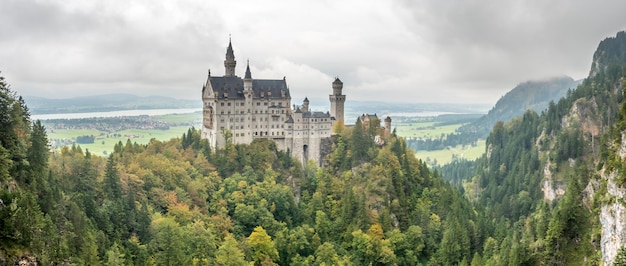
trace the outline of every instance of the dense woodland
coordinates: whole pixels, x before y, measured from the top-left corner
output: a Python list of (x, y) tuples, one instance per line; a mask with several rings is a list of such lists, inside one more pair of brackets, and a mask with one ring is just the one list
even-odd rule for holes
[[(600, 265), (598, 206), (609, 199), (600, 181), (592, 196), (584, 190), (600, 171), (624, 168), (616, 153), (626, 122), (626, 108), (623, 104), (624, 62), (604, 65), (600, 61), (598, 73), (588, 78), (575, 90), (540, 114), (530, 111), (508, 123), (497, 123), (488, 137), (486, 155), (474, 162), (461, 162), (434, 172), (415, 156), (404, 140), (392, 134), (381, 147), (374, 143), (374, 136), (380, 133), (380, 125), (374, 122), (363, 126), (358, 119), (354, 127), (337, 126), (332, 151), (320, 169), (313, 162), (303, 166), (268, 140), (258, 140), (249, 145), (235, 145), (230, 142), (222, 149), (212, 150), (193, 127), (180, 138), (164, 142), (153, 140), (148, 144), (118, 143), (109, 157), (93, 156), (78, 145), (49, 152), (45, 130), (39, 121), (31, 121), (25, 102), (11, 90), (3, 79), (0, 83), (0, 264), (10, 264), (18, 258), (36, 259), (40, 264), (93, 265), (519, 265)], [(564, 194), (552, 200), (545, 200), (541, 185), (547, 167), (556, 186), (563, 185)], [(605, 56), (625, 42), (626, 38), (613, 38), (600, 44)], [(457, 177), (450, 183), (443, 179), (449, 174)], [(617, 263), (626, 262), (624, 254), (619, 254)]]
[(374, 136), (382, 131), (376, 122), (351, 128), (338, 127), (334, 150), (323, 169), (311, 163), (303, 167), (286, 153), (277, 150), (274, 143), (268, 140), (259, 140), (249, 145), (229, 145), (213, 152), (195, 129), (191, 129), (180, 138), (165, 142), (153, 141), (146, 145), (118, 142), (109, 158), (93, 156), (76, 145), (49, 153), (44, 127), (38, 122), (31, 123), (25, 103), (2, 82), (2, 131), (0, 208), (1, 254), (5, 261), (24, 254), (32, 254), (41, 264), (62, 263), (81, 265), (109, 264), (157, 265), (240, 265), (250, 263), (262, 265), (345, 265), (383, 264), (416, 265), (422, 263), (448, 264), (469, 259), (482, 246), (471, 204), (418, 160), (402, 139), (391, 135), (385, 148), (375, 145)]

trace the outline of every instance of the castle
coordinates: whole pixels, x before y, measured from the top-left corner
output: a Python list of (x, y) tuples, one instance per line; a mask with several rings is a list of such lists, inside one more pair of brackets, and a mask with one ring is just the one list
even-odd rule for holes
[(309, 107), (309, 100), (305, 98), (302, 105), (291, 105), (291, 99), (290, 92), (285, 79), (253, 79), (248, 62), (243, 79), (235, 75), (236, 62), (231, 42), (229, 42), (224, 63), (225, 69), (224, 76), (211, 76), (210, 69), (207, 80), (202, 89), (203, 110), (202, 137), (207, 139), (213, 149), (225, 146), (228, 137), (234, 144), (247, 144), (258, 138), (266, 138), (274, 141), (279, 149), (287, 152), (304, 163), (312, 159), (320, 165), (325, 154), (324, 150), (328, 150), (332, 142), (331, 137), (335, 123), (344, 120), (344, 104), (347, 97), (342, 94), (343, 84), (337, 77), (332, 84), (333, 93), (329, 95), (330, 105), (330, 112), (314, 112)]

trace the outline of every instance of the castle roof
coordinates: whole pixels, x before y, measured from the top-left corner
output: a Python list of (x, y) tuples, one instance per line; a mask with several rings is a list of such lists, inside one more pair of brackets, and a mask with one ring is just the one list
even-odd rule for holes
[(252, 79), (251, 74), (250, 68), (249, 65), (249, 60), (247, 64), (244, 80), (245, 79)]
[(226, 55), (226, 59), (233, 59), (234, 61), (234, 53), (231, 41), (229, 38), (229, 44), (228, 46)]
[[(211, 87), (217, 98), (242, 99), (244, 98), (243, 89), (244, 91), (243, 79), (236, 76), (231, 77), (227, 76), (222, 77), (210, 77), (209, 79)], [(253, 98), (269, 98), (273, 99), (290, 97), (289, 89), (284, 79), (278, 80), (271, 80), (255, 79), (252, 80)]]
[(330, 116), (330, 114), (329, 113), (319, 112), (304, 112), (302, 116), (304, 117), (302, 118), (329, 118)]

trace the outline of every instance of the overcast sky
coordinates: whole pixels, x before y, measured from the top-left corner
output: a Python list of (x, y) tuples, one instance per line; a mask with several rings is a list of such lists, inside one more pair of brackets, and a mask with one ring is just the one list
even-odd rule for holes
[(595, 49), (600, 41), (626, 29), (626, 1), (579, 1), (561, 0), (509, 1), (495, 0), (447, 1), (435, 0), (413, 1), (330, 1), (249, 1), (223, 0), (157, 1), (153, 0), (117, 1), (60, 0), (56, 1), (2, 0), (0, 4), (0, 72), (20, 95), (58, 98), (119, 92), (148, 95), (166, 95), (187, 99), (199, 98), (209, 68), (213, 75), (224, 75), (223, 62), (230, 34), (237, 62), (236, 74), (243, 77), (246, 62), (249, 58), (253, 79), (282, 79), (285, 75), (295, 104), (306, 96), (312, 99), (327, 99), (333, 79), (336, 75), (343, 81), (348, 100), (373, 100), (415, 102), (441, 102), (493, 104), (505, 93), (522, 81), (565, 75), (580, 79), (587, 76)]

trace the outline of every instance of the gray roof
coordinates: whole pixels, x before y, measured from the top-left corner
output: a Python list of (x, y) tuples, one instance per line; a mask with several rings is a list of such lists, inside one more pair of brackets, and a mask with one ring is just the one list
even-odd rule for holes
[(319, 112), (304, 112), (303, 115), (303, 117), (308, 118), (329, 118), (330, 116), (330, 114), (329, 113)]
[[(243, 88), (243, 79), (237, 76), (231, 77), (227, 77), (210, 77), (210, 83), (213, 90), (218, 98), (224, 98), (224, 93), (227, 93), (227, 98), (234, 99), (239, 98), (244, 99)], [(284, 91), (285, 97), (290, 97), (289, 88), (287, 87), (286, 80), (266, 80), (256, 79), (252, 80), (253, 94), (253, 98), (261, 98), (261, 94), (263, 94), (264, 98), (268, 98), (268, 92), (272, 93), (269, 98), (273, 99), (282, 97), (281, 91)]]

